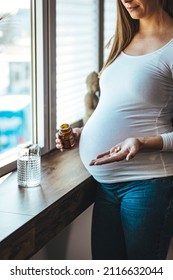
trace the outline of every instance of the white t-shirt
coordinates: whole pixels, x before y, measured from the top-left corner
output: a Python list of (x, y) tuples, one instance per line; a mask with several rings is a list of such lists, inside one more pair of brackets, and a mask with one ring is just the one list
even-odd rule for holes
[[(105, 70), (101, 76), (100, 83), (101, 94), (99, 103), (96, 109), (86, 124), (81, 135), (79, 148), (81, 159), (92, 176), (99, 182), (110, 183), (153, 178), (169, 176), (173, 175), (173, 129), (171, 121), (173, 117), (173, 38), (170, 42), (158, 50), (148, 54), (139, 56), (126, 55), (123, 51), (114, 62), (108, 67)], [(163, 151), (144, 152), (140, 152), (130, 161), (125, 160), (98, 166), (89, 166), (89, 162), (99, 154), (107, 150), (129, 137), (148, 137), (162, 135), (164, 143)]]

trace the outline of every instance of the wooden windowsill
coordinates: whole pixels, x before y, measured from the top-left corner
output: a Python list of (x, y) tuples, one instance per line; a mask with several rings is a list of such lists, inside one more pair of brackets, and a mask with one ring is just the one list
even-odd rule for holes
[(32, 188), (22, 188), (17, 186), (17, 171), (11, 173), (4, 182), (0, 184), (0, 218), (1, 222), (0, 227), (0, 259), (28, 259), (39, 250), (51, 239), (88, 207), (92, 204), (94, 200), (96, 183), (86, 170), (80, 160), (77, 147), (76, 149), (61, 153), (55, 150), (42, 157), (42, 181), (41, 186)]

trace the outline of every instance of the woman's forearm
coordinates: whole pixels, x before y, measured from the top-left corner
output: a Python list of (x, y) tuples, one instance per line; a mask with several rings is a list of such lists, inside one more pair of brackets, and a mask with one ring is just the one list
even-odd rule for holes
[(140, 150), (143, 151), (158, 151), (163, 149), (163, 138), (160, 136), (157, 136), (153, 137), (142, 137), (137, 139), (140, 141)]
[(140, 149), (141, 151), (158, 150), (167, 151), (165, 152), (173, 151), (173, 132), (168, 132), (170, 133), (165, 133), (158, 136), (152, 137), (139, 137), (138, 139), (140, 142)]

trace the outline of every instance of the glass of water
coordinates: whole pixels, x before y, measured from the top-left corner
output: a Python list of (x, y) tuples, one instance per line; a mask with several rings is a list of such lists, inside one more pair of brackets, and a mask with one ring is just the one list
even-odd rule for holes
[(41, 162), (40, 149), (39, 145), (35, 144), (25, 147), (19, 147), (18, 157), (17, 162), (17, 177), (18, 185), (24, 187), (32, 187), (39, 186), (41, 182)]

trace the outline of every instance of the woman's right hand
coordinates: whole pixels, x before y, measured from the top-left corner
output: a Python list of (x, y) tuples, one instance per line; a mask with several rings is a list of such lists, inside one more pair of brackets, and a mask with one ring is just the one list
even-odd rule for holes
[[(80, 137), (83, 127), (81, 128), (73, 128), (72, 131), (75, 138), (76, 144), (80, 143), (79, 142)], [(58, 132), (56, 134), (56, 138), (55, 140), (56, 144), (56, 148), (60, 150), (61, 151), (65, 150), (64, 149), (63, 145)]]

